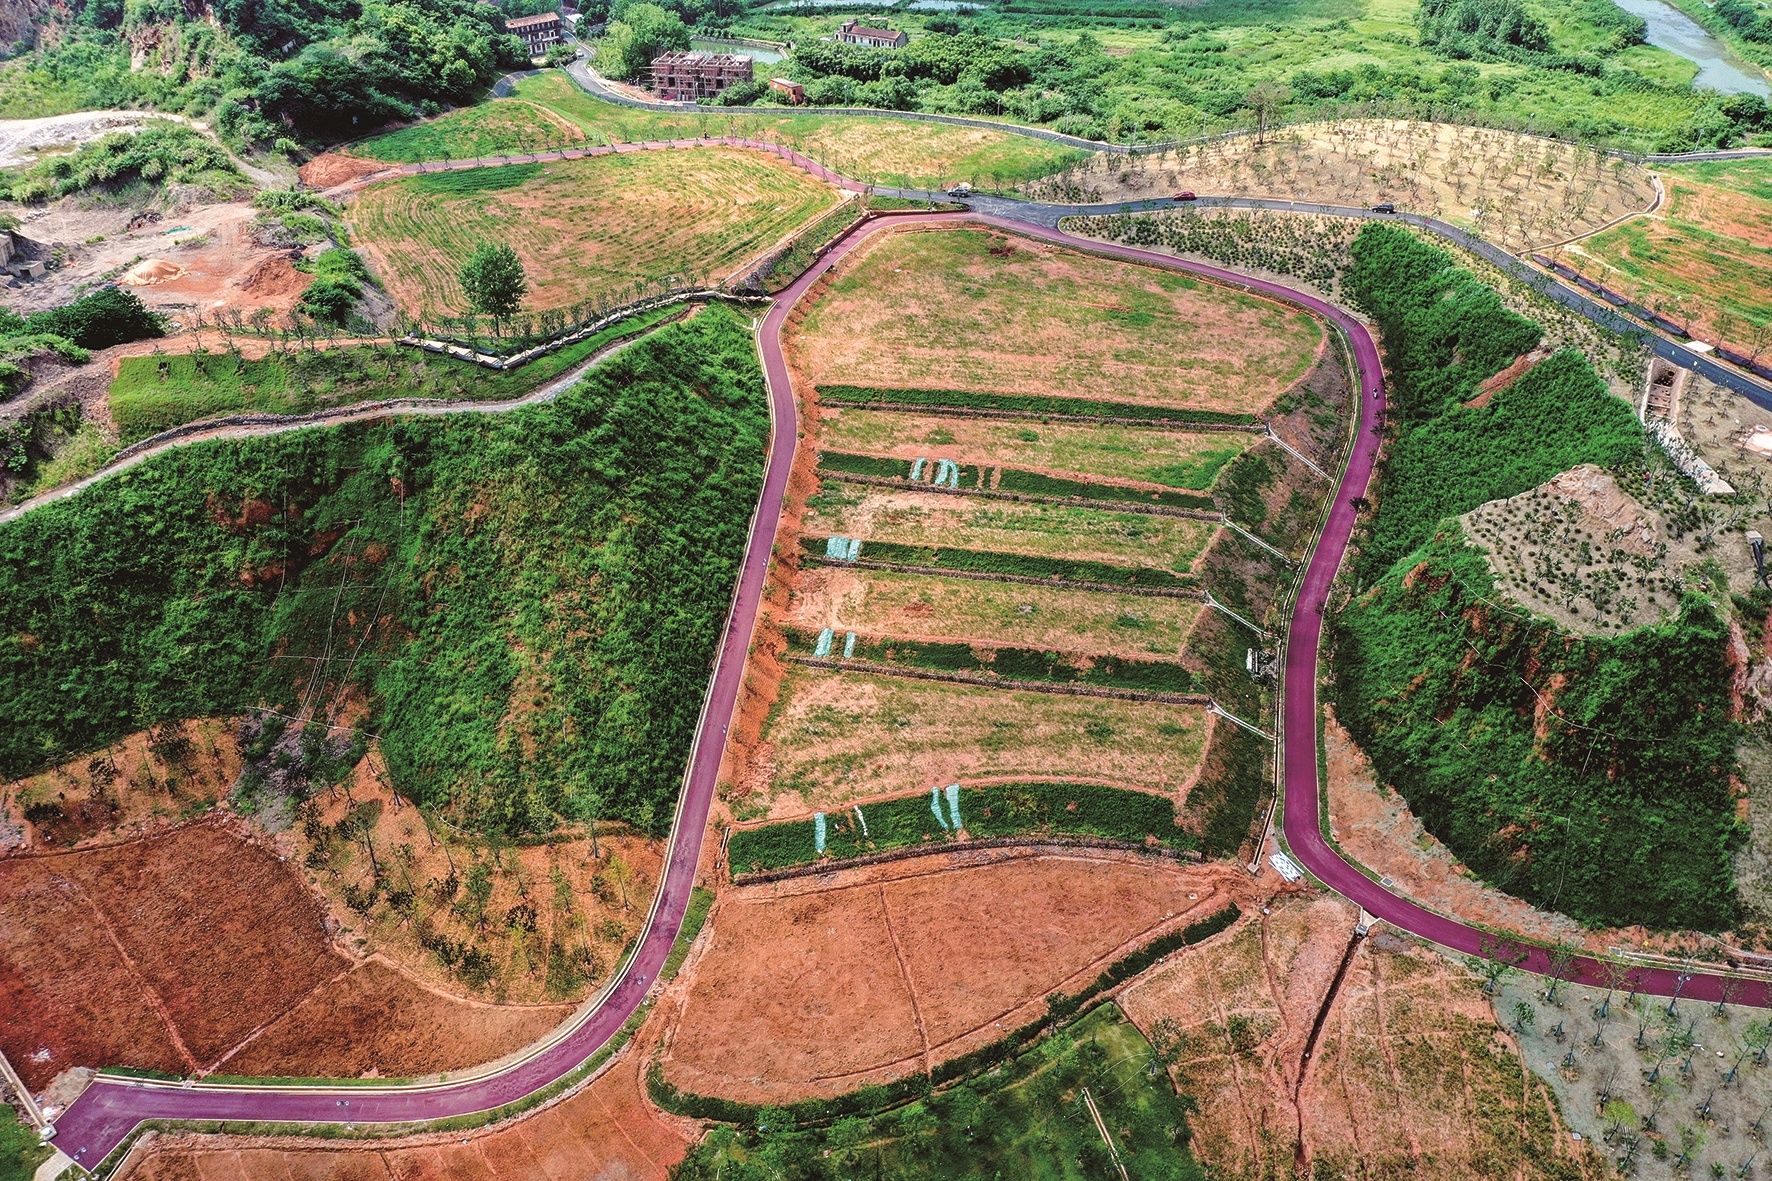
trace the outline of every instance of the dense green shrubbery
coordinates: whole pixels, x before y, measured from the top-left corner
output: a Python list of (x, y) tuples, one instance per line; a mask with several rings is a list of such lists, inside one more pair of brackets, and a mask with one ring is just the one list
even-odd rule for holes
[(1060, 419), (1073, 416), (1119, 418), (1170, 424), (1216, 424), (1249, 425), (1259, 421), (1257, 415), (1054, 396), (993, 394), (951, 390), (865, 387), (831, 385), (818, 387), (821, 402), (832, 405), (935, 406), (1040, 415)]
[(1210, 496), (1170, 491), (1155, 492), (1119, 485), (1051, 477), (1041, 473), (1009, 468), (1003, 468), (999, 477), (998, 488), (1004, 491), (1056, 497), (1157, 505), (1177, 508), (1212, 509), (1215, 503)]
[(1360, 555), (1358, 569), (1367, 582), (1425, 541), (1440, 520), (1464, 513), (1489, 500), (1515, 495), (1581, 463), (1616, 466), (1641, 454), (1643, 434), (1629, 406), (1610, 395), (1585, 358), (1567, 349), (1542, 362), (1481, 406), (1464, 405), (1481, 383), (1538, 343), (1542, 329), (1502, 306), (1495, 292), (1455, 265), (1449, 255), (1399, 227), (1371, 223), (1359, 234), (1345, 284), (1354, 301), (1380, 325), (1386, 345), (1388, 403), (1395, 435), (1380, 470), (1382, 506)]
[(341, 325), (345, 323), (361, 298), (363, 285), (373, 281), (366, 267), (355, 251), (333, 246), (302, 265), (314, 274), (314, 280), (302, 294), (299, 306), (315, 318)]
[(8, 177), (0, 175), (0, 195), (22, 203), (39, 203), (96, 187), (122, 185), (132, 181), (200, 185), (223, 195), (249, 188), (249, 183), (225, 151), (206, 136), (183, 124), (157, 121), (139, 132), (113, 132), (64, 154), (50, 155)]
[(818, 464), (823, 471), (884, 478), (906, 478), (910, 466), (909, 461), (895, 458), (870, 456), (827, 451), (819, 453)]
[[(1089, 836), (1140, 843), (1150, 840), (1176, 848), (1193, 848), (1196, 838), (1176, 826), (1174, 804), (1170, 797), (1099, 785), (1063, 783), (1024, 783), (962, 788), (959, 794), (962, 826), (974, 838), (1043, 834)], [(825, 856), (838, 859), (954, 839), (945, 793), (941, 794), (939, 820), (930, 795), (922, 794), (865, 805), (859, 821), (853, 810), (828, 812)], [(728, 846), (729, 862), (734, 874), (809, 864), (819, 859), (813, 820), (799, 820), (734, 831)]]
[(394, 785), (426, 806), (451, 807), (461, 823), (515, 832), (551, 828), (557, 814), (618, 816), (654, 833), (667, 826), (760, 479), (768, 425), (760, 374), (746, 326), (719, 308), (625, 350), (556, 402), (480, 418), (415, 418), (181, 448), (0, 528), (0, 691), (9, 723), (0, 729), (0, 775), (13, 776), (166, 718), (232, 713), (260, 704), (325, 713), (353, 684), (365, 694)]
[(1677, 621), (1614, 638), (1573, 638), (1548, 623), (1500, 608), (1485, 560), (1450, 529), (1345, 608), (1338, 621), (1333, 662), (1336, 711), (1387, 782), (1400, 790), (1424, 823), (1477, 872), (1513, 894), (1593, 923), (1718, 930), (1735, 917), (1730, 854), (1743, 837), (1733, 813), (1730, 783), (1738, 728), (1730, 719), (1727, 625), (1704, 599), (1689, 596)]
[[(945, 547), (916, 546), (870, 540), (863, 543), (860, 560), (929, 568), (999, 574), (1065, 581), (1157, 588), (1183, 588), (1193, 586), (1192, 577), (1150, 567), (1126, 567), (1091, 561)], [(826, 552), (826, 537), (802, 537), (801, 546), (806, 553), (821, 556)]]
[(105, 287), (64, 306), (21, 317), (5, 308), (0, 308), (0, 337), (29, 334), (46, 334), (63, 338), (82, 349), (98, 349), (164, 335), (166, 320), (148, 308), (134, 293), (115, 287)]
[[(1112, 687), (1167, 693), (1186, 693), (1192, 689), (1192, 674), (1181, 664), (1157, 661), (1142, 661), (1111, 655), (1094, 655), (1088, 668), (1070, 663), (1064, 653), (1015, 647), (975, 648), (970, 644), (903, 640), (889, 637), (860, 637), (848, 659), (940, 671), (992, 673), (1007, 680), (1032, 681)], [(817, 633), (788, 627), (784, 630), (797, 647), (810, 651), (815, 649)], [(840, 637), (830, 656), (843, 657), (844, 643)]]

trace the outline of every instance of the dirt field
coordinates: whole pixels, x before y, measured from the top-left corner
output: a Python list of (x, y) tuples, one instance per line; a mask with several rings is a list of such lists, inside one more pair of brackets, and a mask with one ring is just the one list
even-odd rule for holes
[(1235, 412), (1261, 411), (1305, 372), (1323, 339), (1320, 325), (1299, 311), (1169, 272), (1120, 263), (976, 229), (941, 229), (879, 235), (844, 262), (793, 333), (790, 341), (814, 383), (1088, 397)]
[(1119, 997), (1128, 1016), (1173, 1058), (1172, 1076), (1200, 1105), (1191, 1119), (1194, 1151), (1213, 1174), (1230, 1177), (1390, 1179), (1408, 1177), (1471, 1178), (1603, 1177), (1603, 1167), (1569, 1139), (1544, 1085), (1524, 1071), (1517, 1051), (1496, 1026), (1476, 980), (1439, 955), (1380, 929), (1357, 947), (1307, 1067), (1300, 1067), (1311, 1030), (1358, 916), (1342, 900), (1309, 896), (1275, 903), (1271, 916), (1256, 914), (1224, 938), (1178, 953), (1130, 985)]
[(131, 229), (129, 223), (140, 211), (136, 208), (95, 205), (68, 197), (37, 213), (26, 213), (20, 234), (62, 248), (65, 266), (6, 295), (8, 304), (21, 314), (67, 303), (97, 284), (117, 278), (151, 307), (183, 319), (193, 312), (228, 307), (247, 313), (262, 306), (282, 313), (292, 308), (313, 277), (293, 270), (284, 251), (258, 246), (251, 240), (251, 223), (257, 212), (244, 202), (179, 207), (155, 212), (155, 220)]
[(773, 800), (771, 812), (792, 816), (859, 797), (924, 790), (937, 784), (1036, 777), (1045, 780), (1085, 779), (1181, 797), (1197, 767), (1208, 727), (1204, 713), (1195, 707), (1029, 693), (796, 667), (789, 671), (746, 789)]
[(1030, 1019), (1053, 989), (1074, 989), (1114, 959), (1175, 927), (1214, 913), (1233, 897), (1246, 901), (1250, 879), (1226, 867), (979, 853), (950, 854), (725, 893), (705, 949), (692, 969), (680, 1022), (666, 1037), (665, 1074), (673, 1083), (699, 1093), (762, 1103), (834, 1095), (941, 1062)]
[(1202, 605), (1193, 600), (1052, 589), (1039, 586), (808, 566), (797, 578), (788, 619), (794, 625), (917, 639), (986, 640), (1004, 644), (1123, 655), (1178, 656)]
[(674, 274), (692, 274), (696, 282), (720, 282), (802, 225), (837, 204), (837, 192), (791, 166), (755, 151), (709, 148), (678, 152), (652, 152), (406, 178), (369, 187), (346, 212), (382, 283), (400, 307), (415, 316), (455, 315), (467, 310), (456, 272), (482, 239), (509, 243), (521, 257), (530, 285), (525, 311), (559, 308), (590, 299), (620, 299), (634, 282)]
[(958, 497), (938, 493), (899, 491), (873, 486), (839, 484), (831, 480), (817, 497), (804, 526), (806, 533), (861, 537), (894, 542), (1067, 557), (1176, 570), (1189, 570), (1218, 526), (1210, 522), (1186, 518), (1107, 512), (1084, 508)]
[(1085, 474), (1194, 490), (1208, 489), (1223, 466), (1258, 438), (1238, 433), (1193, 433), (1117, 426), (962, 418), (873, 410), (825, 410), (820, 427), (821, 445), (827, 450), (914, 459), (919, 456), (953, 459), (963, 464), (1016, 467), (1056, 474)]
[(1153, 157), (1096, 156), (1072, 171), (1025, 186), (1030, 195), (1050, 199), (1118, 200), (1162, 195), (1185, 189), (1208, 195), (1262, 196), (1367, 207), (1385, 200), (1466, 226), (1511, 249), (1554, 242), (1595, 229), (1624, 214), (1648, 208), (1655, 196), (1649, 174), (1642, 166), (1606, 157), (1587, 149), (1491, 129), (1397, 120), (1348, 120), (1287, 129), (1258, 147), (1252, 136), (1198, 146)]
[(641, 1071), (645, 1057), (635, 1048), (586, 1089), (533, 1116), (483, 1132), (430, 1137), (384, 1146), (344, 1146), (297, 1139), (273, 1141), (234, 1137), (159, 1136), (137, 1156), (135, 1166), (119, 1176), (119, 1181), (504, 1181), (664, 1181), (671, 1166), (681, 1159), (699, 1130), (686, 1122), (659, 1115), (643, 1097)]
[(1772, 345), (1772, 291), (1766, 272), (1766, 252), (1772, 248), (1772, 164), (1753, 160), (1670, 168), (1666, 174), (1667, 202), (1654, 214), (1635, 219), (1552, 253), (1589, 276), (1618, 289), (1683, 324), (1703, 339), (1728, 343), (1750, 352)]

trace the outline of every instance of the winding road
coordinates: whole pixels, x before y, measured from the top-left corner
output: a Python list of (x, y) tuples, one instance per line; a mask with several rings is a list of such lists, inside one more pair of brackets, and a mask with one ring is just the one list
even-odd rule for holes
[[(1460, 953), (1481, 954), (1489, 933), (1425, 909), (1386, 890), (1337, 852), (1321, 832), (1317, 767), (1317, 671), (1324, 605), (1355, 525), (1354, 499), (1364, 494), (1376, 465), (1384, 399), (1379, 351), (1364, 325), (1338, 307), (1284, 285), (1153, 252), (1072, 237), (1056, 226), (1065, 214), (1127, 211), (1152, 203), (1093, 207), (1033, 205), (981, 198), (973, 212), (889, 214), (866, 221), (833, 244), (821, 260), (780, 295), (762, 320), (757, 337), (773, 424), (762, 495), (755, 512), (722, 643), (690, 754), (659, 891), (633, 957), (607, 990), (523, 1058), (439, 1082), (382, 1086), (245, 1085), (166, 1082), (101, 1074), (57, 1121), (59, 1148), (89, 1170), (115, 1151), (146, 1120), (383, 1124), (434, 1120), (486, 1111), (521, 1099), (572, 1072), (609, 1041), (645, 1001), (682, 925), (705, 834), (727, 727), (735, 708), (799, 433), (794, 394), (780, 339), (789, 313), (824, 273), (869, 237), (889, 227), (969, 221), (1100, 255), (1179, 270), (1295, 304), (1335, 326), (1350, 346), (1360, 385), (1353, 447), (1305, 572), (1290, 625), (1280, 708), (1284, 741), (1282, 835), (1293, 856), (1328, 887), (1350, 898), (1373, 916)], [(1722, 977), (1643, 968), (1637, 982), (1642, 991), (1711, 1000), (1721, 996)], [(1601, 965), (1582, 958), (1567, 965), (1564, 974), (1604, 987)], [(1765, 981), (1741, 981), (1736, 1003), (1772, 1003)], [(1545, 949), (1523, 947), (1525, 969), (1543, 972), (1551, 966)], [(794, 161), (834, 183), (857, 187), (802, 156)], [(646, 149), (643, 144), (575, 153)], [(1332, 207), (1312, 207), (1313, 211), (1357, 213)]]

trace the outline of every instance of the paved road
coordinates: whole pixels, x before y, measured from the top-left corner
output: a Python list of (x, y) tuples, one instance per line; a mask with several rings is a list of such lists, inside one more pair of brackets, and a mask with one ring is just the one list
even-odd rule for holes
[[(1114, 257), (1183, 270), (1292, 302), (1338, 327), (1352, 348), (1361, 383), (1355, 445), (1304, 578), (1291, 624), (1281, 700), (1285, 744), (1282, 834), (1293, 855), (1316, 877), (1381, 919), (1461, 953), (1481, 953), (1487, 933), (1425, 909), (1382, 888), (1330, 847), (1320, 829), (1316, 750), (1316, 673), (1324, 604), (1356, 521), (1352, 501), (1365, 492), (1375, 467), (1384, 402), (1379, 354), (1366, 328), (1339, 307), (1271, 282), (1134, 248), (1077, 239), (1042, 221), (1089, 207), (1033, 207), (1002, 201), (999, 212), (902, 215), (877, 219), (846, 236), (779, 298), (762, 322), (758, 338), (774, 424), (765, 479), (719, 657), (691, 755), (659, 893), (637, 952), (628, 968), (593, 1009), (517, 1065), (447, 1083), (378, 1088), (184, 1086), (149, 1081), (100, 1078), (58, 1119), (60, 1148), (88, 1167), (106, 1156), (144, 1119), (383, 1123), (438, 1119), (481, 1111), (520, 1099), (569, 1072), (608, 1040), (643, 1001), (681, 926), (705, 831), (726, 729), (734, 708), (795, 446), (797, 423), (792, 389), (781, 345), (781, 330), (791, 308), (826, 270), (871, 235), (892, 224), (973, 221)], [(1724, 986), (1718, 976), (1680, 977), (1659, 968), (1638, 974), (1643, 992), (1715, 1000)], [(1734, 998), (1739, 1004), (1772, 1004), (1766, 982), (1752, 980)], [(1603, 985), (1600, 965), (1582, 958), (1568, 969), (1576, 978)], [(1531, 948), (1521, 966), (1541, 973), (1550, 967), (1546, 951)], [(828, 178), (831, 174), (802, 157), (797, 162)]]

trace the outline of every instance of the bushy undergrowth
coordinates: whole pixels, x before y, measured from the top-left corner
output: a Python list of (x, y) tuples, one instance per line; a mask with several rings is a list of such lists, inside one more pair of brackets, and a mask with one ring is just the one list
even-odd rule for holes
[(743, 323), (719, 308), (627, 349), (556, 402), (489, 417), (414, 418), (181, 448), (0, 528), (0, 692), (9, 720), (0, 730), (0, 775), (13, 776), (166, 718), (225, 714), (260, 705), (323, 713), (360, 692), (395, 786), (428, 807), (447, 807), (461, 824), (518, 832), (551, 829), (557, 815), (619, 817), (655, 833), (667, 825), (761, 476), (768, 424), (753, 346)]
[(1492, 499), (1517, 495), (1580, 463), (1617, 468), (1641, 462), (1644, 436), (1629, 406), (1610, 395), (1582, 355), (1557, 352), (1478, 406), (1477, 386), (1541, 339), (1538, 326), (1504, 309), (1495, 295), (1445, 254), (1396, 226), (1368, 225), (1358, 237), (1344, 287), (1384, 331), (1393, 437), (1380, 469), (1378, 506), (1357, 561), (1355, 596), (1336, 621), (1333, 658), (1336, 711), (1379, 772), (1462, 860), (1506, 890), (1589, 922), (1717, 929), (1735, 914), (1729, 853), (1740, 839), (1728, 791), (1737, 727), (1730, 719), (1726, 625), (1708, 601), (1689, 596), (1677, 621), (1612, 638), (1575, 637), (1498, 601), (1486, 562), (1447, 520)]
[(22, 203), (39, 203), (89, 189), (120, 186), (137, 180), (161, 184), (193, 184), (224, 195), (249, 189), (249, 183), (225, 150), (198, 131), (178, 123), (156, 122), (138, 132), (113, 132), (64, 154), (51, 155), (9, 176), (0, 175), (0, 195)]
[[(1022, 783), (960, 789), (960, 825), (974, 838), (1047, 833), (1086, 836), (1141, 843), (1151, 840), (1175, 848), (1193, 848), (1194, 836), (1176, 826), (1174, 802), (1168, 797), (1100, 785), (1065, 783)], [(852, 809), (826, 814), (826, 856), (837, 859), (955, 839), (956, 834), (946, 794), (940, 794), (939, 819), (931, 795), (921, 794), (862, 806), (860, 819)], [(727, 849), (733, 873), (776, 869), (818, 861), (813, 820), (799, 820), (734, 831)]]
[(1551, 624), (1498, 605), (1486, 561), (1451, 529), (1350, 604), (1339, 616), (1334, 662), (1336, 711), (1387, 782), (1399, 789), (1426, 825), (1482, 876), (1535, 903), (1596, 923), (1718, 930), (1734, 918), (1731, 853), (1744, 837), (1733, 813), (1730, 780), (1738, 728), (1731, 720), (1726, 658), (1728, 627), (1708, 601), (1689, 596), (1677, 621), (1614, 638), (1571, 638)]
[[(853, 651), (844, 656), (846, 646), (839, 636), (832, 657), (940, 671), (991, 673), (1007, 680), (1089, 685), (1168, 693), (1187, 693), (1193, 688), (1192, 673), (1181, 664), (1158, 661), (1143, 661), (1111, 655), (1092, 655), (1088, 667), (1070, 662), (1075, 658), (1058, 652), (1012, 647), (975, 647), (969, 644), (858, 636)], [(803, 654), (816, 650), (817, 632), (786, 627), (788, 637)]]
[[(1194, 585), (1192, 577), (1150, 567), (1119, 566), (1093, 561), (974, 550), (951, 547), (917, 546), (870, 540), (863, 543), (860, 560), (938, 569), (1011, 575), (1063, 581), (1160, 588), (1182, 588)], [(803, 537), (801, 547), (809, 554), (824, 555), (827, 538)]]

